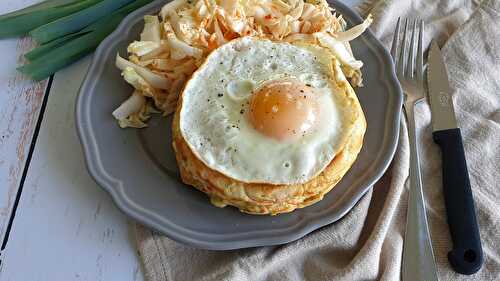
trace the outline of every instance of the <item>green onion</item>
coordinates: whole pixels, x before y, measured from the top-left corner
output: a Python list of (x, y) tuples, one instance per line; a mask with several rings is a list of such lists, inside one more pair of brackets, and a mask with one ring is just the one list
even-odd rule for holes
[[(73, 39), (82, 35), (83, 33), (77, 32), (79, 33), (76, 33), (70, 34), (60, 38), (54, 40), (46, 44), (44, 44), (30, 51), (24, 55), (25, 58), (32, 61), (36, 59), (53, 50), (53, 49), (61, 46)], [(89, 33), (87, 32), (83, 32), (85, 33)]]
[(15, 11), (2, 15), (0, 15), (0, 20), (4, 20), (8, 18), (18, 17), (16, 16), (24, 15), (44, 9), (59, 7), (77, 2), (78, 0), (46, 0), (19, 10)]
[(86, 8), (95, 4), (103, 0), (54, 0), (52, 1), (47, 1), (15, 12), (0, 16), (0, 38), (19, 36), (24, 35), (33, 29)]
[(30, 34), (38, 43), (45, 43), (53, 40), (59, 37), (78, 31), (101, 18), (110, 14), (133, 1), (134, 0), (103, 0), (103, 1), (70, 15), (44, 25), (30, 32)]
[(135, 1), (121, 8), (108, 16), (104, 17), (85, 28), (76, 34), (73, 38), (65, 37), (59, 42), (55, 43), (51, 50), (46, 49), (39, 52), (31, 63), (17, 69), (21, 72), (31, 76), (34, 80), (42, 80), (48, 77), (63, 67), (68, 65), (91, 52), (99, 45), (102, 40), (110, 34), (129, 13), (153, 1), (154, 0), (135, 0)]

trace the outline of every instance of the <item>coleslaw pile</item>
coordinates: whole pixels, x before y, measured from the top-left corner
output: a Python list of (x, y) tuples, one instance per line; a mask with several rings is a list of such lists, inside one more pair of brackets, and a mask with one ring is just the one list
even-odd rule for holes
[(253, 36), (278, 41), (292, 42), (296, 41), (311, 42), (329, 49), (337, 58), (341, 64), (344, 73), (354, 86), (360, 86), (362, 82), (360, 69), (364, 65), (361, 61), (354, 59), (349, 42), (363, 33), (373, 21), (370, 14), (363, 23), (346, 30), (346, 24), (341, 15), (337, 15), (325, 0), (174, 0), (163, 7), (159, 16), (144, 16), (145, 25), (139, 41), (132, 42), (128, 47), (128, 60), (117, 54), (116, 65), (122, 72), (123, 79), (135, 88), (134, 92), (113, 114), (122, 128), (130, 127), (143, 128), (153, 112), (168, 115), (175, 111), (177, 100), (184, 85), (194, 71), (200, 66), (211, 51), (233, 39), (245, 36)]

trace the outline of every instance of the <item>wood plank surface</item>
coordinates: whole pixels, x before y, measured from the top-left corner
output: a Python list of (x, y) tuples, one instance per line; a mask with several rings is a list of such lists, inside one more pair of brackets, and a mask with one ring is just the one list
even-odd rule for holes
[(130, 222), (114, 205), (111, 199), (89, 176), (84, 164), (83, 155), (74, 124), (74, 108), (77, 92), (90, 61), (89, 57), (57, 73), (54, 78), (42, 124), (7, 246), (2, 255), (2, 264), (0, 270), (0, 281), (16, 281), (117, 280), (123, 281), (142, 280), (142, 275), (136, 253)]
[[(3, 240), (22, 176), (35, 128), (39, 115), (47, 82), (35, 82), (16, 71), (16, 66), (24, 62), (23, 54), (35, 45), (29, 38), (15, 39), (0, 39), (0, 53), (2, 57), (0, 65), (0, 239)], [(0, 15), (26, 6), (33, 3), (39, 2), (39, 0), (2, 0), (0, 4)]]

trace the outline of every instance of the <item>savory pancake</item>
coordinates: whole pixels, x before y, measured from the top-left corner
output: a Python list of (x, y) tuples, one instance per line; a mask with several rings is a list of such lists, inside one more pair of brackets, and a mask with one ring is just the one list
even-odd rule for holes
[[(217, 96), (220, 91), (211, 92), (210, 87), (201, 88), (196, 85), (203, 78), (221, 70), (210, 66), (219, 64), (217, 49), (208, 57), (206, 61), (193, 75), (186, 85), (179, 101), (173, 124), (173, 144), (182, 178), (185, 183), (193, 186), (209, 195), (213, 204), (220, 207), (231, 205), (237, 207), (244, 212), (255, 214), (277, 214), (287, 212), (310, 205), (318, 201), (337, 184), (354, 162), (361, 148), (366, 127), (364, 116), (354, 91), (345, 77), (335, 56), (328, 55), (328, 51), (307, 45), (292, 46), (313, 53), (322, 60), (314, 61), (315, 65), (323, 65), (330, 71), (325, 82), (310, 87), (324, 90), (326, 83), (333, 88), (328, 94), (333, 96), (339, 115), (340, 126), (331, 126), (338, 131), (327, 135), (342, 136), (329, 138), (323, 136), (321, 132), (301, 135), (297, 138), (288, 139), (284, 142), (290, 149), (280, 151), (280, 160), (275, 162), (276, 154), (272, 151), (277, 146), (266, 146), (249, 154), (244, 149), (226, 150), (227, 142), (198, 143), (199, 136), (217, 137), (209, 132), (223, 132), (225, 127), (224, 119), (219, 119), (215, 122), (210, 123), (210, 114), (219, 114), (220, 111), (205, 110), (199, 105), (194, 107), (192, 97), (196, 96), (197, 101), (221, 98)], [(243, 148), (249, 149), (260, 143), (283, 141), (262, 133), (252, 122), (252, 115), (248, 114), (247, 127), (240, 125), (251, 133), (262, 134), (262, 138), (252, 138), (244, 134), (245, 138), (230, 137), (238, 140), (230, 145), (250, 143)], [(300, 169), (296, 169), (299, 175), (304, 175), (304, 171), (315, 170), (299, 180), (293, 177), (293, 172), (289, 172), (289, 182), (280, 171), (282, 159), (294, 159), (298, 162), (289, 161), (291, 166), (300, 165), (300, 161), (309, 162)], [(244, 163), (247, 157), (254, 157), (248, 161), (261, 161), (274, 169), (261, 169), (258, 174), (255, 169), (239, 169), (235, 163)], [(300, 147), (307, 146), (310, 139), (315, 148), (315, 154), (300, 154)], [(237, 152), (241, 150), (240, 160), (224, 162), (215, 158), (221, 153), (232, 154), (228, 157), (222, 154), (219, 159), (234, 159)], [(304, 161), (310, 157), (328, 161), (324, 165), (317, 161)], [(258, 94), (261, 88), (257, 87), (255, 91), (251, 91), (249, 99)], [(322, 151), (333, 152), (323, 157), (318, 157)], [(231, 110), (230, 100), (225, 105), (224, 110)], [(220, 48), (231, 48), (230, 44), (239, 44), (231, 42)], [(224, 167), (232, 165), (236, 166), (233, 171)], [(202, 94), (209, 95), (215, 92), (216, 96), (201, 97)], [(248, 40), (255, 45), (256, 39), (237, 39)], [(228, 54), (227, 49), (222, 49), (226, 59)], [(322, 146), (327, 148), (334, 147), (334, 150), (321, 149)], [(315, 77), (320, 77), (322, 73), (313, 73)], [(288, 125), (289, 117), (283, 122)], [(315, 138), (327, 141), (318, 142)], [(312, 94), (321, 95), (313, 90)], [(211, 156), (212, 162), (206, 160)], [(270, 52), (264, 48), (262, 52)], [(222, 139), (227, 136), (220, 134)], [(270, 165), (276, 163), (274, 167)]]

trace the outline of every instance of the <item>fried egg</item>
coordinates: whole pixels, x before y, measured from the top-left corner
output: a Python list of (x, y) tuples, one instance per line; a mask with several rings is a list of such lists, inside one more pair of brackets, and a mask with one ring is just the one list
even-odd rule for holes
[(193, 75), (186, 85), (179, 103), (179, 128), (182, 136), (194, 155), (208, 167), (230, 178), (244, 183), (295, 184), (307, 182), (321, 173), (342, 149), (351, 132), (357, 117), (349, 105), (350, 101), (341, 88), (343, 81), (337, 81), (330, 53), (321, 47), (309, 45), (295, 45), (248, 37), (232, 41), (213, 51), (207, 58), (205, 62)]

